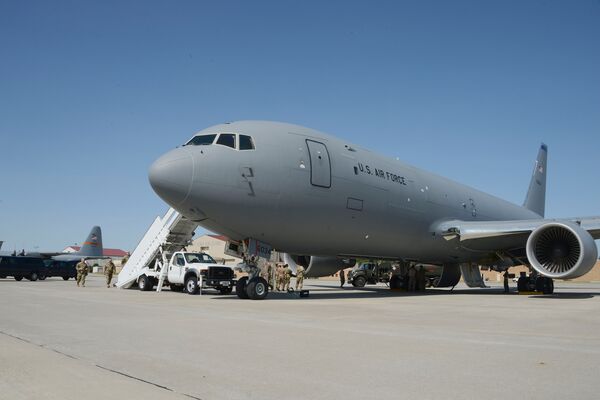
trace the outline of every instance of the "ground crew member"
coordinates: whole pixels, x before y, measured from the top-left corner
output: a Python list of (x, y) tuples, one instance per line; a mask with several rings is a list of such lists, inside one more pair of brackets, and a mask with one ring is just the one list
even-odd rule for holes
[(298, 264), (296, 274), (296, 283), (295, 290), (298, 291), (298, 290), (302, 290), (304, 277), (305, 270), (303, 266)]
[(285, 264), (284, 269), (284, 291), (289, 291), (289, 287), (291, 282), (292, 271), (288, 264)]
[(340, 288), (342, 288), (345, 283), (346, 279), (345, 278), (345, 270), (343, 269), (339, 271), (340, 283)]
[(280, 267), (280, 272), (279, 276), (280, 282), (280, 287), (279, 291), (284, 291), (285, 285), (285, 267), (286, 266), (282, 265)]
[(417, 290), (421, 291), (425, 291), (426, 282), (425, 277), (425, 271), (422, 264), (416, 274), (417, 282)]
[(411, 266), (408, 272), (408, 290), (413, 293), (416, 289), (416, 269), (412, 266)]
[(277, 263), (275, 269), (274, 273), (275, 285), (275, 290), (278, 291), (280, 290), (281, 280), (280, 278), (281, 274), (281, 266), (278, 264)]
[(78, 264), (76, 264), (77, 277), (76, 278), (77, 286), (79, 287), (80, 285), (85, 288), (85, 281), (88, 271), (88, 266), (85, 261), (83, 257)]
[(260, 269), (260, 277), (268, 281), (268, 262), (267, 264), (263, 264), (259, 269)]
[(503, 275), (503, 281), (504, 289), (504, 293), (509, 293), (509, 277), (508, 270), (506, 270)]
[(130, 254), (128, 251), (127, 254), (122, 258), (121, 263), (122, 268), (127, 262), (129, 258)]
[(270, 290), (273, 290), (274, 288), (274, 278), (273, 280), (274, 275), (273, 266), (270, 262), (267, 267), (267, 279)]
[(110, 288), (110, 286), (112, 279), (113, 275), (116, 271), (116, 267), (110, 258), (104, 269), (104, 273), (106, 277), (106, 280), (107, 288)]

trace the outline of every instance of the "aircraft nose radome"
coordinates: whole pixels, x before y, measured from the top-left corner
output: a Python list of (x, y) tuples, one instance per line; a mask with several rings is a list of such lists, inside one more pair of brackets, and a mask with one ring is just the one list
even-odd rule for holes
[(184, 149), (175, 149), (165, 154), (156, 160), (151, 166), (149, 170), (149, 181), (154, 191), (166, 202), (172, 206), (178, 205), (185, 201), (189, 193), (193, 178), (193, 160), (190, 154)]

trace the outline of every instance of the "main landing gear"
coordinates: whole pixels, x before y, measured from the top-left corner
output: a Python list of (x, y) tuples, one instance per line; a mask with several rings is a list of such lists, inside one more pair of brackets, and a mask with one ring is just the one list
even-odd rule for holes
[(553, 279), (546, 277), (532, 274), (528, 276), (523, 272), (520, 276), (517, 282), (517, 286), (519, 294), (554, 294), (554, 288)]

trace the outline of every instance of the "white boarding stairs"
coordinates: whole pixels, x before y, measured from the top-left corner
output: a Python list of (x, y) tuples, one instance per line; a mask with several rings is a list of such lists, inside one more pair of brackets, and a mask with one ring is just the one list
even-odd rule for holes
[(157, 217), (137, 246), (124, 266), (118, 276), (116, 286), (120, 288), (129, 288), (135, 283), (143, 272), (144, 268), (152, 265), (159, 266), (161, 271), (157, 291), (160, 291), (168, 269), (161, 267), (169, 262), (165, 256), (180, 250), (189, 244), (195, 230), (199, 224), (188, 219), (180, 214), (171, 207), (162, 218)]

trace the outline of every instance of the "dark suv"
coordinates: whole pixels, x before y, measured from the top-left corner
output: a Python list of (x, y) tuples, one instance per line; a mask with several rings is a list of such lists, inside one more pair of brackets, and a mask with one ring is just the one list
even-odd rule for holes
[(76, 265), (78, 262), (77, 260), (69, 261), (58, 261), (50, 259), (46, 259), (44, 262), (46, 269), (45, 277), (61, 277), (65, 280), (76, 277)]
[(45, 279), (45, 267), (42, 258), (37, 257), (17, 256), (0, 256), (0, 278), (4, 278), (11, 276), (18, 281), (22, 280), (24, 277), (32, 281), (35, 281), (39, 279)]

